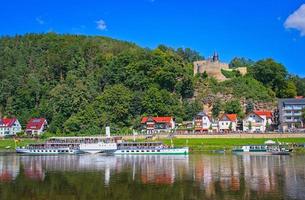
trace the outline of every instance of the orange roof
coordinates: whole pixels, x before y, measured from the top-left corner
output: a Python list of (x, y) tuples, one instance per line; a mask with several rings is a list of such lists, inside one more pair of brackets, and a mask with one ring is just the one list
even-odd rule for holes
[(255, 114), (261, 116), (266, 116), (266, 118), (272, 118), (272, 112), (270, 111), (254, 111)]
[[(152, 117), (153, 120), (158, 123), (170, 123), (173, 118), (171, 117)], [(149, 117), (143, 117), (141, 121), (141, 123), (146, 123)]]
[(235, 122), (237, 119), (237, 114), (225, 114), (219, 119), (224, 119), (222, 118), (226, 116), (231, 122)]

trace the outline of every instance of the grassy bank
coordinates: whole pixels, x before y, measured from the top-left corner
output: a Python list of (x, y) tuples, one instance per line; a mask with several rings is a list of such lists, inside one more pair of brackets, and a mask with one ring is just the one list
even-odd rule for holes
[[(191, 139), (179, 139), (175, 138), (177, 139), (173, 139), (173, 142), (174, 146), (188, 146), (194, 151), (201, 151), (222, 150), (230, 150), (235, 146), (247, 145), (254, 144), (252, 145), (259, 144), (264, 144), (264, 142), (269, 139), (263, 138), (240, 138), (242, 139), (234, 138), (231, 139), (227, 138), (219, 138)], [(305, 143), (305, 138), (285, 138), (277, 139), (269, 138), (272, 140), (285, 143)], [(161, 139), (165, 144), (170, 145), (172, 140), (168, 139)]]
[[(0, 142), (0, 149), (11, 149), (11, 150), (15, 149), (15, 143), (14, 139), (1, 139)], [(17, 146), (24, 146), (30, 143), (34, 143), (43, 142), (43, 140), (31, 139), (20, 139), (19, 142), (16, 143)]]

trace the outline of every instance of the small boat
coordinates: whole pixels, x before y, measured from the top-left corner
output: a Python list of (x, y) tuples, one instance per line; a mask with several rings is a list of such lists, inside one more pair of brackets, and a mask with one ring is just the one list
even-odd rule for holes
[(169, 147), (165, 145), (161, 142), (122, 142), (117, 144), (117, 150), (113, 153), (116, 155), (124, 155), (129, 154), (133, 155), (146, 154), (185, 154), (185, 155), (189, 153), (189, 148), (187, 147), (183, 147), (179, 148)]
[(264, 144), (266, 145), (247, 145), (240, 147), (236, 147), (231, 151), (234, 153), (238, 154), (242, 153), (260, 155), (258, 154), (269, 155), (289, 155), (291, 151), (292, 150), (287, 148), (283, 145), (278, 145), (276, 144), (272, 145), (268, 145)]

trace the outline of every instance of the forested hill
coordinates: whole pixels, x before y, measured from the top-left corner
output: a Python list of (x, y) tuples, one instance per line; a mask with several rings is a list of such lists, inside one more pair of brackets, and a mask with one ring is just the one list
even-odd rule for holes
[[(30, 34), (12, 37), (0, 37), (0, 115), (9, 117), (16, 116), (23, 126), (30, 117), (46, 117), (49, 122), (49, 131), (55, 133), (89, 133), (96, 134), (101, 132), (106, 124), (110, 124), (113, 130), (127, 131), (139, 127), (141, 115), (173, 115), (179, 120), (191, 120), (194, 114), (202, 109), (201, 97), (210, 92), (220, 93), (224, 90), (237, 98), (244, 97), (252, 101), (273, 101), (276, 95), (292, 96), (303, 92), (295, 86), (297, 81), (304, 84), (304, 80), (297, 77), (288, 77), (288, 74), (284, 74), (284, 81), (280, 89), (273, 80), (260, 80), (259, 70), (255, 73), (256, 68), (251, 66), (251, 74), (245, 77), (233, 77), (232, 80), (219, 83), (209, 77), (193, 77), (193, 61), (203, 59), (198, 53), (189, 49), (179, 49), (175, 50), (164, 46), (160, 46), (153, 50), (141, 48), (134, 44), (102, 37), (71, 35), (60, 35), (53, 33), (46, 34)], [(194, 87), (201, 96), (194, 98)]]

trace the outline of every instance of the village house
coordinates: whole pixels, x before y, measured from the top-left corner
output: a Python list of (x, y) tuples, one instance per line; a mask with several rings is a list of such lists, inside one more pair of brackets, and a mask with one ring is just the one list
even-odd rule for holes
[(143, 117), (141, 121), (142, 128), (142, 132), (146, 132), (146, 134), (163, 133), (161, 132), (168, 133), (175, 129), (175, 122), (173, 117)]
[(235, 132), (237, 128), (237, 114), (223, 114), (220, 118), (218, 123), (219, 131), (222, 132)]
[(195, 133), (199, 133), (208, 132), (211, 125), (212, 121), (208, 115), (204, 112), (199, 112), (194, 118), (194, 129)]
[(13, 136), (22, 131), (21, 125), (20, 124), (17, 118), (1, 118), (0, 121), (0, 137), (11, 136)]
[(272, 122), (272, 112), (270, 111), (254, 111), (252, 112), (251, 112), (244, 118), (243, 123), (243, 131), (252, 132), (265, 132), (267, 128), (268, 128), (271, 126)]
[(47, 120), (44, 118), (33, 118), (27, 123), (25, 133), (29, 135), (40, 135), (44, 133), (47, 128)]
[(218, 123), (216, 122), (209, 116), (204, 112), (200, 112), (194, 117), (193, 121), (194, 127), (194, 132), (197, 133), (217, 132), (218, 132)]

